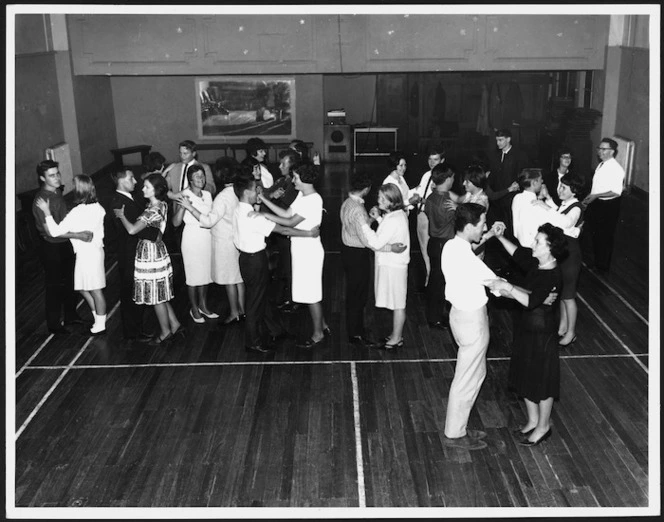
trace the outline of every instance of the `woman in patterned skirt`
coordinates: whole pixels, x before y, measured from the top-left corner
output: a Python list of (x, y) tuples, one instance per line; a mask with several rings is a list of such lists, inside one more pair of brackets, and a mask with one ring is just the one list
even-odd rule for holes
[[(154, 306), (161, 330), (160, 334), (151, 341), (151, 345), (163, 345), (171, 341), (175, 335), (183, 332), (183, 328), (177, 318), (169, 301), (174, 297), (173, 286), (173, 270), (170, 257), (165, 245), (160, 236), (156, 242), (140, 238), (136, 248), (134, 280), (134, 301), (138, 304)], [(148, 226), (157, 228), (163, 233), (166, 227), (167, 213), (167, 205), (166, 201), (168, 189), (165, 179), (159, 174), (151, 174), (145, 179), (142, 191), (149, 204), (135, 223), (130, 223), (124, 215), (124, 207), (113, 210), (129, 234), (134, 235)]]

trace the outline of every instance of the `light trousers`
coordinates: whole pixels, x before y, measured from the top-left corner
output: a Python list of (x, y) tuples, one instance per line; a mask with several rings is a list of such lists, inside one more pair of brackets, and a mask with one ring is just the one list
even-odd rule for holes
[(463, 311), (452, 307), (449, 315), (450, 327), (455, 340), (459, 346), (455, 371), (449, 394), (444, 434), (449, 438), (458, 438), (466, 435), (466, 428), (471, 410), (475, 402), (486, 375), (486, 354), (489, 342), (489, 324), (486, 305), (479, 309), (470, 311)]
[(427, 215), (423, 211), (417, 213), (416, 230), (420, 251), (424, 261), (426, 272), (425, 286), (428, 282), (431, 268), (429, 255), (427, 250), (429, 238), (429, 221)]

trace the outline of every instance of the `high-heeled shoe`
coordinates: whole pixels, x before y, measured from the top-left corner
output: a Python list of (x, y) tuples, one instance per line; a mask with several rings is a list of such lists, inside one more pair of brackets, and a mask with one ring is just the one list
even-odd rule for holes
[(527, 438), (525, 438), (518, 443), (521, 445), (530, 447), (532, 446), (536, 446), (540, 444), (546, 440), (551, 436), (552, 432), (551, 428), (549, 428), (549, 430), (543, 435), (538, 439), (535, 441), (531, 441)]
[(186, 331), (186, 327), (185, 327), (181, 325), (180, 326), (176, 331), (172, 332), (171, 333), (172, 338), (174, 338), (177, 336), (182, 336), (184, 337)]
[(237, 323), (239, 323), (241, 320), (239, 314), (238, 316), (230, 317), (226, 318), (223, 322), (223, 325), (231, 325)]
[(575, 334), (574, 337), (567, 343), (563, 343), (559, 342), (558, 345), (561, 347), (566, 347), (571, 345), (576, 342), (577, 338), (577, 337)]
[(219, 317), (219, 315), (213, 312), (208, 313), (199, 308), (199, 313), (203, 316), (209, 319), (218, 319)]
[(324, 337), (328, 337), (331, 336), (331, 331), (329, 327), (325, 327), (323, 330), (323, 333)]
[(305, 341), (306, 342), (301, 343), (297, 343), (296, 346), (297, 348), (310, 349), (321, 344), (325, 339), (326, 341), (326, 337), (325, 336), (320, 339), (316, 341), (310, 338)]
[(403, 347), (404, 343), (403, 338), (396, 343), (391, 343), (387, 342), (383, 345), (383, 349), (388, 350), (392, 350)]
[(516, 436), (522, 436), (527, 437), (533, 432), (535, 428), (531, 428), (531, 429), (525, 432), (521, 431), (523, 427), (519, 427), (512, 430), (512, 434)]
[(170, 333), (162, 339), (160, 336), (156, 336), (150, 341), (147, 343), (151, 346), (163, 346), (170, 343), (170, 342), (173, 338), (173, 333)]
[(243, 313), (239, 315), (239, 321), (241, 322), (245, 320), (246, 320), (246, 315), (247, 314)]
[(205, 322), (205, 319), (202, 317), (196, 318), (193, 313), (193, 310), (191, 309), (190, 308), (189, 313), (193, 321), (198, 324), (201, 324)]

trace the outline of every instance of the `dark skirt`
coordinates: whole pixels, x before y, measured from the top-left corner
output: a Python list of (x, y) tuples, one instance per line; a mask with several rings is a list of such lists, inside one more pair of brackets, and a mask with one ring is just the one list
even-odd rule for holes
[(516, 330), (508, 377), (509, 387), (520, 396), (534, 402), (538, 402), (551, 397), (558, 400), (560, 393), (560, 373), (559, 350), (557, 332), (557, 326), (553, 307), (542, 306), (533, 310), (525, 310), (522, 315), (520, 323)]
[(562, 276), (562, 291), (559, 299), (568, 300), (576, 298), (578, 281), (581, 268), (582, 258), (580, 243), (579, 239), (566, 236), (569, 253), (568, 257), (560, 264)]
[(169, 254), (163, 241), (154, 242), (144, 239), (139, 239), (136, 250), (134, 280), (134, 292), (133, 299), (137, 304), (154, 305), (169, 301), (174, 297), (173, 270)]

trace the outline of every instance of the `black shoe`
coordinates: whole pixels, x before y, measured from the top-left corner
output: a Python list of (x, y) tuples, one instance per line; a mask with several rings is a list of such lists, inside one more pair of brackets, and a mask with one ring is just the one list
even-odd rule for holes
[(538, 445), (546, 440), (550, 437), (552, 433), (552, 429), (549, 429), (545, 434), (535, 441), (530, 441), (527, 437), (522, 440), (518, 443), (524, 446), (534, 446)]
[(362, 346), (368, 348), (376, 348), (380, 346), (380, 343), (360, 335), (359, 335), (349, 337), (349, 342), (354, 345)]
[(245, 351), (250, 352), (265, 354), (273, 353), (274, 351), (275, 350), (270, 347), (264, 348), (263, 346), (259, 345), (253, 345), (255, 346), (251, 346), (245, 347)]
[(303, 343), (299, 343), (295, 345), (299, 348), (308, 349), (314, 348), (316, 346), (320, 345), (326, 338), (325, 336), (320, 339), (321, 340), (315, 341), (312, 338), (308, 339)]
[(513, 435), (518, 436), (522, 436), (527, 437), (533, 432), (535, 428), (533, 428), (525, 432), (522, 431), (522, 427), (519, 427), (512, 430)]
[(150, 346), (164, 346), (170, 343), (170, 342), (173, 338), (173, 334), (169, 333), (166, 337), (162, 338), (160, 336), (156, 336), (151, 339), (148, 343)]
[(277, 308), (278, 309), (283, 311), (284, 309), (289, 308), (293, 305), (292, 301), (288, 300), (287, 300), (280, 303), (276, 306)]
[(448, 330), (449, 328), (449, 323), (444, 321), (437, 321), (433, 322), (429, 322), (428, 324), (430, 328), (434, 328), (442, 330)]
[(403, 347), (404, 343), (403, 339), (402, 339), (396, 343), (392, 343), (386, 342), (383, 344), (382, 348), (388, 351)]
[(61, 334), (70, 334), (70, 331), (66, 328), (62, 326), (58, 326), (60, 327), (53, 328), (49, 328), (48, 331), (52, 334), (56, 335)]
[(324, 338), (325, 337), (327, 337), (331, 336), (331, 331), (329, 327), (327, 327), (323, 329)]

